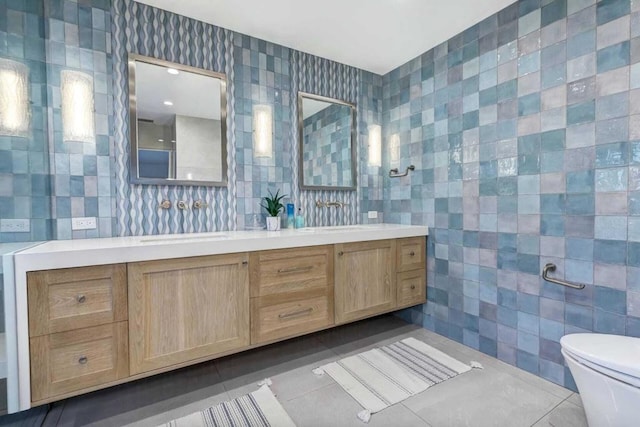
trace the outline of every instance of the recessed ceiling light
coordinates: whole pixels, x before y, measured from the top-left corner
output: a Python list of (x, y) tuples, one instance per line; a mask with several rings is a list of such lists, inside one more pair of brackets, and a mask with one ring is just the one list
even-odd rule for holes
[(176, 69), (172, 68), (168, 68), (167, 71), (170, 74), (174, 75), (178, 75), (179, 73), (180, 72)]
[(164, 101), (164, 105), (169, 106), (173, 106), (173, 102), (166, 100), (168, 101)]
[(164, 142), (164, 140), (162, 139), (158, 139), (158, 142)]

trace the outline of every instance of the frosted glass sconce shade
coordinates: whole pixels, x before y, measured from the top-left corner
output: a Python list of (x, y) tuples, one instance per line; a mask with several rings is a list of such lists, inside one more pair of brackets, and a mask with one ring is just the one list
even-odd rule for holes
[(268, 105), (253, 105), (253, 135), (254, 157), (262, 157), (271, 158), (273, 154), (273, 120), (272, 107)]
[(4, 59), (0, 59), (0, 135), (10, 136), (25, 137), (29, 136), (30, 122), (30, 109), (28, 93), (28, 68), (23, 64), (13, 61)]
[(381, 125), (372, 125), (368, 127), (369, 133), (368, 156), (368, 162), (370, 166), (375, 166), (380, 167), (381, 165), (382, 143), (381, 145)]
[(400, 138), (398, 134), (394, 134), (390, 136), (389, 145), (389, 151), (390, 161), (393, 163), (398, 162), (400, 159)]
[(61, 74), (62, 121), (63, 129), (63, 140), (66, 142), (78, 142), (95, 143), (95, 127), (94, 106), (93, 77), (87, 74), (68, 70), (63, 70)]

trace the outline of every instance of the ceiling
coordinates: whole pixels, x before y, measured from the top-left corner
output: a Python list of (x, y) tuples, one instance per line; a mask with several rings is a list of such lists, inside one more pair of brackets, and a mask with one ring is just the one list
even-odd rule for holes
[(383, 75), (504, 8), (516, 0), (324, 0), (320, 1), (288, 0), (181, 0), (137, 0), (141, 2), (242, 33)]

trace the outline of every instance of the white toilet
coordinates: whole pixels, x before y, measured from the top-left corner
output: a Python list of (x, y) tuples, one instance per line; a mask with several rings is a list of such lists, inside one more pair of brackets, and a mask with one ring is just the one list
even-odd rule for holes
[(572, 374), (581, 397), (589, 426), (594, 427), (610, 426), (611, 427), (640, 426), (640, 338), (603, 334), (582, 333), (563, 336), (560, 341), (563, 355)]

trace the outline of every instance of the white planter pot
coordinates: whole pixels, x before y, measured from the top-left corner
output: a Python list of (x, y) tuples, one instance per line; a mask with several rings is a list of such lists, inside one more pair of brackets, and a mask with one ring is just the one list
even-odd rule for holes
[(280, 230), (281, 226), (281, 222), (280, 217), (275, 217), (267, 216), (266, 219), (267, 230), (270, 231), (276, 231)]

